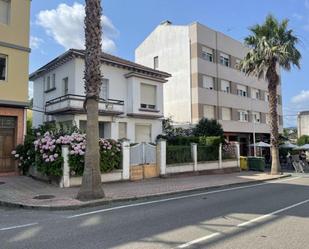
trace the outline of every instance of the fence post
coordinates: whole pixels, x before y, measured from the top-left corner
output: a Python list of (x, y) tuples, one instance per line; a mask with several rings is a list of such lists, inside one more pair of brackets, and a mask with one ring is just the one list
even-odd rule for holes
[(237, 141), (236, 145), (236, 149), (237, 163), (238, 167), (240, 167), (240, 145)]
[(197, 144), (195, 143), (191, 143), (191, 154), (193, 161), (193, 170), (196, 171), (197, 171)]
[(219, 168), (222, 169), (222, 143), (220, 143), (219, 148)]
[(157, 160), (157, 164), (160, 170), (160, 175), (162, 176), (166, 174), (166, 140), (162, 139), (159, 139), (157, 142)]
[(122, 179), (125, 180), (129, 180), (130, 178), (130, 146), (129, 141), (123, 141), (122, 144)]
[(70, 187), (70, 171), (68, 159), (69, 155), (69, 146), (67, 145), (62, 145), (61, 150), (62, 155), (63, 159), (63, 166), (62, 164), (63, 175), (60, 182), (60, 187), (63, 188)]

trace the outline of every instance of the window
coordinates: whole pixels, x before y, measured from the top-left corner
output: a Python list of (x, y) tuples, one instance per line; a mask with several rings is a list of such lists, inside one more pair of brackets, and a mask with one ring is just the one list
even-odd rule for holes
[(248, 122), (248, 112), (246, 111), (238, 111), (238, 120), (242, 122)]
[(240, 96), (246, 97), (247, 95), (247, 87), (242, 85), (237, 85), (237, 95)]
[(259, 112), (252, 112), (253, 122), (256, 123), (260, 123), (261, 121), (261, 116)]
[(223, 66), (229, 67), (230, 65), (230, 59), (229, 55), (222, 53), (220, 53), (220, 64), (225, 65)]
[(105, 79), (105, 77), (102, 81), (100, 96), (101, 99), (108, 100), (109, 98), (109, 79)]
[(50, 80), (50, 76), (48, 76), (47, 79), (47, 83), (46, 90), (50, 90), (51, 89), (51, 85), (50, 82), (51, 84)]
[(239, 65), (241, 61), (240, 59), (236, 59), (235, 62), (235, 69), (239, 70)]
[(69, 93), (68, 78), (69, 77), (67, 77), (63, 79), (63, 94), (66, 95)]
[(0, 54), (0, 81), (6, 81), (7, 79), (7, 56), (3, 55)]
[(119, 131), (118, 134), (119, 132), (118, 137), (120, 139), (127, 138), (127, 124), (124, 122), (119, 122), (118, 125), (118, 129)]
[(267, 93), (265, 93), (265, 101), (268, 102), (269, 102), (269, 94)]
[(11, 4), (11, 0), (0, 0), (0, 23), (8, 25), (10, 21)]
[(230, 93), (230, 82), (225, 80), (221, 80), (221, 91), (228, 93)]
[(270, 125), (270, 116), (267, 112), (266, 117), (266, 124)]
[(55, 88), (56, 84), (56, 76), (54, 73), (52, 76), (52, 86), (50, 87)]
[(141, 90), (140, 94), (141, 98), (141, 102), (140, 106), (141, 108), (150, 109), (156, 109), (156, 86), (154, 85), (150, 85), (141, 83)]
[(208, 61), (213, 62), (213, 50), (209, 48), (206, 47), (202, 47), (202, 58)]
[(222, 120), (231, 120), (231, 108), (229, 108), (223, 107), (222, 110)]
[(154, 68), (154, 69), (158, 69), (159, 65), (159, 60), (158, 56), (156, 56), (153, 58)]
[(203, 117), (209, 119), (215, 119), (215, 110), (214, 106), (208, 105), (204, 105), (203, 108)]
[(150, 125), (145, 124), (141, 125), (136, 125), (135, 128), (135, 141), (136, 143), (145, 142), (151, 142), (151, 132), (152, 126)]
[(204, 88), (212, 90), (214, 89), (214, 78), (210, 76), (203, 75), (203, 88)]
[(252, 98), (257, 99), (259, 100), (260, 98), (260, 91), (257, 89), (252, 89)]

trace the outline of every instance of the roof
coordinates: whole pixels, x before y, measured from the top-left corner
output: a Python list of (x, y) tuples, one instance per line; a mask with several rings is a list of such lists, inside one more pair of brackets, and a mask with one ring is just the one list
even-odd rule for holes
[(297, 114), (299, 115), (309, 115), (309, 111), (302, 111)]
[[(163, 80), (167, 78), (172, 76), (168, 73), (150, 68), (121, 58), (107, 53), (102, 52), (101, 57), (101, 62), (108, 65), (120, 67), (130, 70), (137, 73), (147, 75), (147, 76)], [(29, 79), (34, 80), (40, 77), (44, 74), (50, 71), (75, 58), (85, 58), (85, 50), (71, 49), (62, 54), (45, 65), (34, 72), (30, 74)]]

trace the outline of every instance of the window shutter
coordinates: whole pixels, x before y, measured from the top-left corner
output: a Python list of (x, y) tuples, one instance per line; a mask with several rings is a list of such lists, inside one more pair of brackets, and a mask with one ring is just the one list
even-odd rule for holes
[(155, 107), (156, 103), (156, 87), (155, 85), (141, 84), (141, 104), (154, 105)]
[(101, 87), (100, 98), (101, 98), (105, 100), (108, 100), (109, 98), (109, 81), (108, 79), (104, 79), (103, 78)]
[(8, 24), (9, 23), (10, 15), (10, 0), (0, 0), (0, 23)]

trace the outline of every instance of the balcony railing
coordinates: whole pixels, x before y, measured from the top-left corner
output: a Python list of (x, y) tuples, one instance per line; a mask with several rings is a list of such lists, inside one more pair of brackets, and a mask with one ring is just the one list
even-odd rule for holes
[[(45, 113), (50, 115), (53, 114), (64, 114), (83, 113), (85, 112), (84, 107), (85, 96), (70, 94), (66, 94), (68, 95), (61, 96), (51, 100), (47, 101), (45, 105)], [(99, 101), (99, 113), (109, 115), (119, 115), (124, 113), (124, 101), (120, 100), (110, 99), (105, 100), (100, 98)]]

